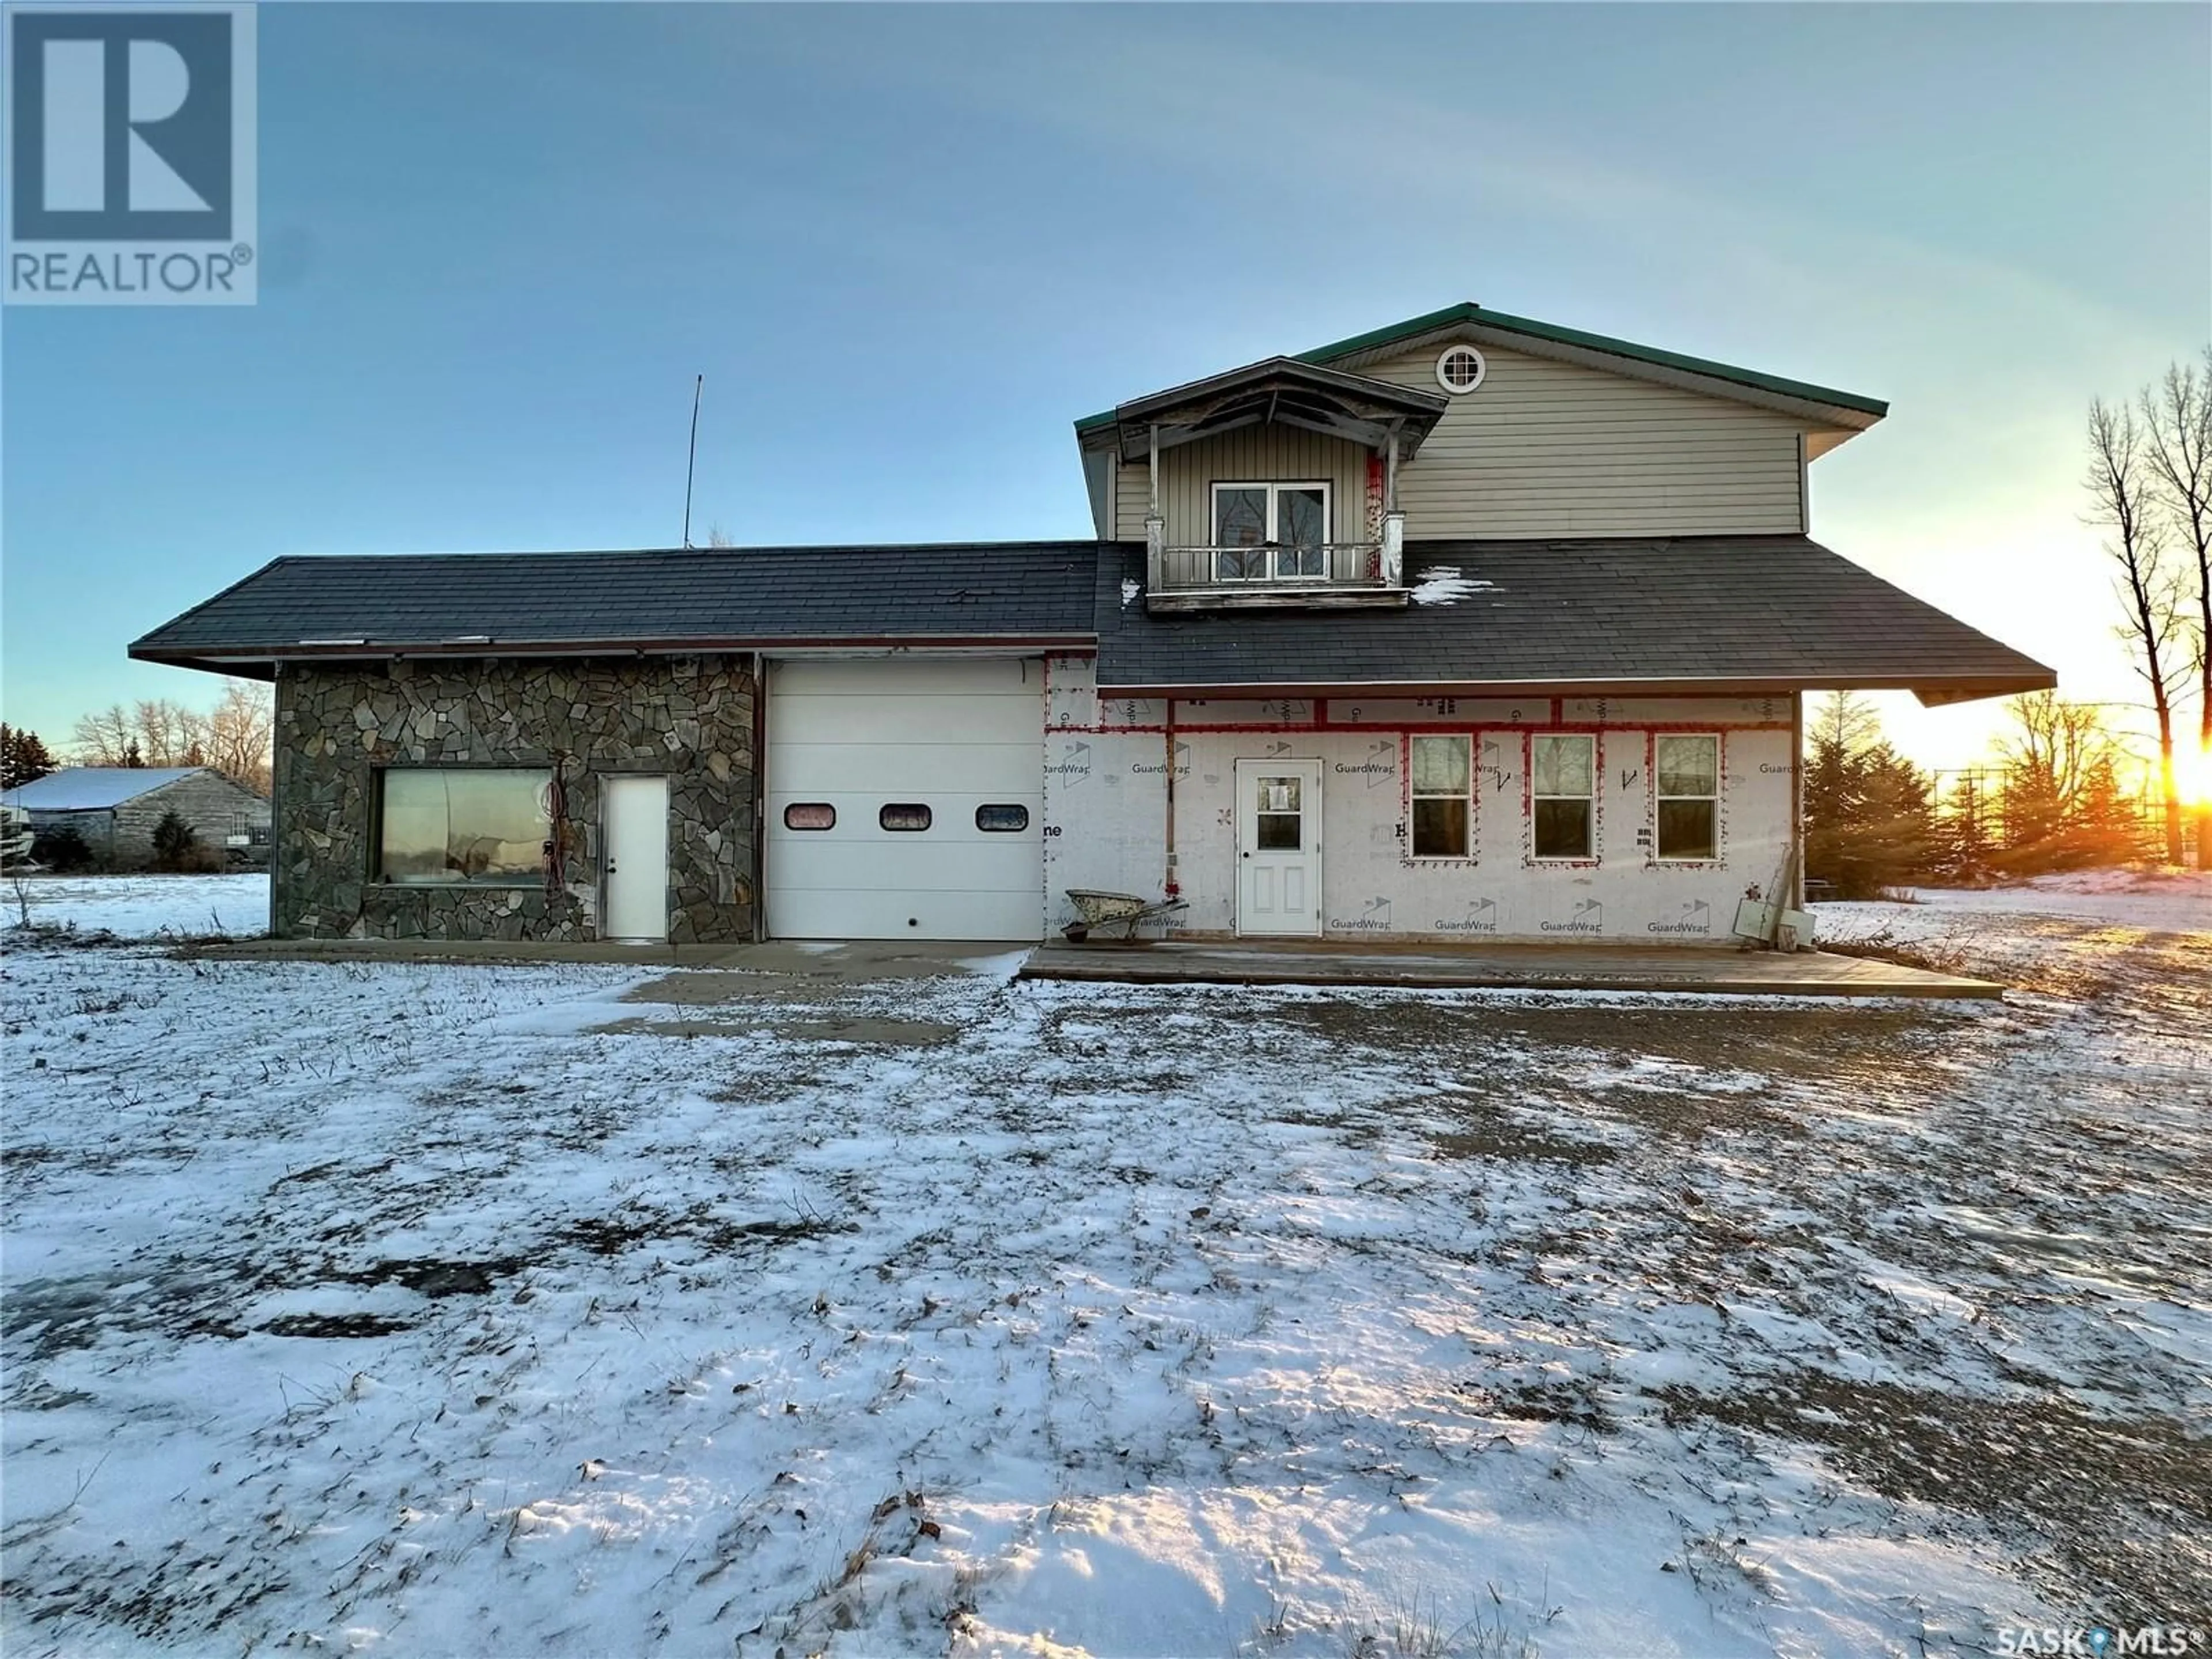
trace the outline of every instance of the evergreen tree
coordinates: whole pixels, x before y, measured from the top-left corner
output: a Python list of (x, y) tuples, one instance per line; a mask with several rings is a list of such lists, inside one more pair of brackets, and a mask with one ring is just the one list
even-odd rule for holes
[(1806, 866), (1808, 878), (1828, 882), (1841, 897), (1868, 897), (1889, 887), (1927, 878), (1937, 862), (1938, 839), (1927, 778), (1881, 736), (1872, 709), (1853, 693), (1837, 693), (1817, 709), (1808, 733), (1804, 799)]
[(57, 762), (36, 732), (0, 723), (0, 789), (13, 789), (57, 770)]
[(1876, 742), (1860, 757), (1862, 817), (1871, 862), (1886, 886), (1925, 879), (1935, 869), (1938, 848), (1930, 784), (1928, 776), (1884, 739)]
[(2070, 808), (2061, 840), (2062, 867), (2077, 868), (2111, 866), (2142, 857), (2150, 852), (2142, 820), (2121, 781), (2113, 755), (2105, 752), (2091, 762)]
[(2068, 811), (2067, 792), (2050, 770), (2016, 762), (2008, 769), (2002, 796), (2002, 835), (1995, 861), (2000, 871), (2017, 877), (2044, 873), (2063, 867)]
[(2119, 861), (2143, 854), (2143, 832), (2121, 782), (2130, 759), (2094, 705), (2068, 702), (2046, 690), (2014, 698), (2006, 705), (2015, 726), (1997, 745), (2006, 763), (2002, 842), (1995, 862), (2007, 874), (2024, 876)]
[(1998, 848), (1995, 830), (1996, 804), (1981, 789), (1977, 777), (1961, 777), (1950, 793), (1947, 811), (1936, 821), (1936, 868), (1946, 882), (1971, 886), (1985, 884), (1996, 875)]
[(74, 825), (40, 831), (34, 838), (31, 856), (34, 861), (54, 872), (65, 873), (90, 868), (96, 860), (81, 832)]
[(182, 816), (173, 809), (165, 812), (155, 828), (152, 837), (154, 867), (165, 872), (178, 872), (194, 868), (199, 864), (199, 841), (196, 831)]

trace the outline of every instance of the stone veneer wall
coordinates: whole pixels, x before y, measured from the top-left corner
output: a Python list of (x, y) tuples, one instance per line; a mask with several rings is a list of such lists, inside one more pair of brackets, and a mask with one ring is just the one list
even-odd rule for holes
[[(585, 940), (597, 937), (602, 860), (600, 780), (608, 774), (666, 775), (670, 782), (669, 933), (672, 942), (750, 939), (755, 917), (755, 672), (749, 656), (648, 659), (455, 659), (330, 666), (285, 664), (276, 683), (272, 923), (278, 936)], [(375, 880), (376, 771), (386, 766), (550, 766), (563, 755), (572, 844), (565, 889), (386, 884)]]

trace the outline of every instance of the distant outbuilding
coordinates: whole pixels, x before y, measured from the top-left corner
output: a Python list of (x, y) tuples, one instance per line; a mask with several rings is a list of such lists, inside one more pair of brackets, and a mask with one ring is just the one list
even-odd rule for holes
[(191, 827), (202, 845), (218, 860), (265, 863), (270, 848), (270, 801), (210, 768), (80, 767), (64, 769), (6, 792), (4, 804), (27, 811), (34, 836), (74, 828), (98, 863), (112, 869), (142, 869), (154, 862), (154, 829), (173, 811)]

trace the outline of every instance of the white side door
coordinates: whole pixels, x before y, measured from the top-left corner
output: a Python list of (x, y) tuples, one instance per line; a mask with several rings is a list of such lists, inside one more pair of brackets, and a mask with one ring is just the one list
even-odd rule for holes
[(628, 941), (665, 941), (668, 933), (667, 857), (668, 780), (664, 776), (614, 776), (604, 778), (602, 819), (605, 849), (605, 912), (601, 930), (602, 938)]
[(1321, 811), (1322, 763), (1317, 760), (1264, 761), (1237, 761), (1239, 872), (1237, 931), (1243, 935), (1317, 935), (1321, 931)]

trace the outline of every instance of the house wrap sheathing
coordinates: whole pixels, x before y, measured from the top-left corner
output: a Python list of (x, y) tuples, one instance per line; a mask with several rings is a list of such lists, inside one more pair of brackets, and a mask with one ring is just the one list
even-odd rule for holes
[[(1159, 890), (1167, 870), (1165, 775), (1172, 750), (1181, 929), (1226, 935), (1237, 932), (1236, 763), (1308, 757), (1321, 763), (1321, 931), (1326, 937), (1726, 939), (1743, 896), (1787, 879), (1796, 800), (1796, 698), (1370, 698), (1176, 699), (1170, 730), (1168, 699), (1101, 696), (1091, 659), (1066, 655), (1045, 659), (1044, 854), (1048, 890)], [(1717, 733), (1721, 743), (1720, 855), (1709, 860), (1659, 862), (1652, 855), (1650, 775), (1655, 736), (1667, 731)], [(1598, 754), (1595, 857), (1582, 860), (1537, 860), (1529, 845), (1528, 737), (1544, 731), (1594, 733)], [(1415, 733), (1468, 732), (1475, 756), (1471, 858), (1415, 858), (1409, 850), (1409, 744)]]

